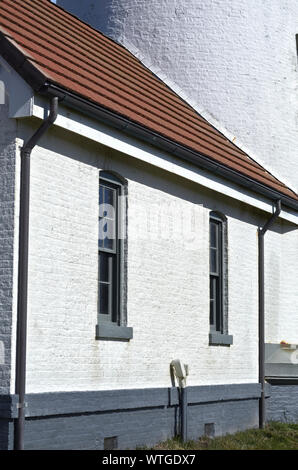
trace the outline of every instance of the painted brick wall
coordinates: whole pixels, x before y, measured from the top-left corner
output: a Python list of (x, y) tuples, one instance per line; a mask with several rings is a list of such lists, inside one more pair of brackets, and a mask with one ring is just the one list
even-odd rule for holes
[[(52, 130), (32, 154), (29, 290), (28, 365), (28, 393), (51, 391), (92, 390), (125, 388), (160, 387), (171, 385), (169, 366), (172, 359), (179, 358), (190, 365), (189, 385), (257, 382), (257, 254), (256, 233), (257, 219), (245, 205), (215, 195), (195, 185), (152, 168), (144, 164), (106, 150), (65, 132)], [(134, 327), (134, 338), (130, 343), (99, 341), (94, 340), (97, 308), (97, 262), (98, 170), (103, 168), (116, 171), (128, 179), (128, 325)], [(209, 237), (208, 214), (213, 209), (222, 211), (228, 216), (229, 236), (229, 332), (234, 335), (234, 344), (230, 348), (208, 346), (209, 314), (208, 241)], [(166, 227), (180, 223), (180, 213), (187, 214), (188, 210), (191, 214), (193, 238), (179, 234), (174, 241), (163, 232), (161, 238), (154, 234), (156, 222)], [(148, 211), (156, 221), (153, 226), (145, 225)], [(30, 135), (33, 129), (24, 127), (21, 135)], [(158, 220), (160, 209), (163, 216)]]
[[(16, 143), (16, 121), (8, 119), (8, 95), (4, 93), (2, 104), (0, 103), (0, 394), (10, 393), (11, 355), (12, 313), (13, 311), (13, 282), (14, 246), (15, 188), (15, 165)], [(0, 71), (0, 82), (1, 80), (1, 69)]]
[[(283, 227), (282, 244), (281, 248), (282, 252), (282, 264), (280, 277), (281, 281), (282, 302), (279, 314), (279, 334), (278, 341), (282, 341), (292, 342), (298, 344), (298, 287), (297, 283), (298, 275), (298, 228), (284, 223)], [(276, 338), (273, 339), (275, 342)]]
[(265, 235), (265, 283), (266, 341), (273, 343), (279, 343), (283, 341), (290, 343), (298, 343), (298, 290), (297, 286), (298, 266), (298, 231), (296, 227), (285, 221), (281, 224), (275, 224), (274, 228)]
[(82, 2), (78, 0), (57, 0), (59, 4), (122, 43), (136, 54), (163, 79), (180, 87), (203, 114), (216, 122), (250, 152), (258, 160), (298, 190), (298, 172), (297, 149), (298, 134), (297, 121), (298, 104), (297, 99), (297, 53), (295, 36), (298, 32), (298, 2), (294, 0), (224, 0), (90, 0)]
[[(81, 412), (66, 414), (61, 413), (61, 409), (55, 409), (55, 414), (50, 415), (56, 393), (26, 396), (29, 402), (29, 412), (26, 420), (25, 437), (25, 449), (104, 449), (104, 437), (117, 436), (118, 449), (132, 449), (138, 447), (151, 446), (175, 436), (179, 434), (180, 422), (178, 400), (170, 400), (176, 402), (170, 404), (169, 399), (178, 389), (164, 389), (130, 390), (125, 391), (128, 402), (136, 404), (131, 407), (121, 400), (121, 391), (110, 391), (106, 394), (115, 398), (111, 406), (116, 406), (117, 412), (111, 411), (108, 399), (105, 403), (104, 392), (94, 392), (97, 408), (87, 413), (82, 413), (85, 404), (89, 404), (88, 399), (92, 393), (85, 392), (78, 393), (75, 403), (82, 405)], [(191, 396), (192, 388), (188, 390), (189, 399), (188, 416), (188, 433), (189, 439), (195, 439), (205, 434), (205, 423), (214, 423), (215, 436), (258, 426), (258, 393), (246, 393), (249, 388), (257, 389), (258, 385), (252, 384), (226, 386), (225, 385), (223, 390), (216, 391), (220, 387), (212, 386), (208, 387), (208, 398), (202, 399), (205, 387), (195, 387), (195, 393), (199, 398), (195, 399)], [(39, 400), (42, 404), (43, 412), (40, 416), (34, 407), (34, 402)], [(61, 394), (62, 400), (67, 403), (73, 403), (71, 394)], [(157, 394), (159, 398), (153, 406), (150, 397)], [(225, 398), (234, 387), (236, 398), (231, 396)], [(141, 397), (144, 407), (137, 407)], [(44, 410), (45, 399), (50, 410)], [(245, 394), (250, 396), (244, 398), (241, 389), (246, 390)], [(213, 401), (215, 394), (220, 401)], [(98, 410), (103, 407), (107, 409), (103, 412)]]
[(271, 395), (270, 399), (268, 400), (267, 419), (272, 421), (291, 422), (298, 423), (298, 389), (297, 385), (271, 385), (270, 391)]

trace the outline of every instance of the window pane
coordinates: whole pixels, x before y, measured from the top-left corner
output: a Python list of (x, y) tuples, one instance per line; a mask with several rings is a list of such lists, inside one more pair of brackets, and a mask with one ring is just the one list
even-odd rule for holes
[(216, 248), (218, 243), (218, 239), (217, 235), (218, 231), (218, 224), (211, 222), (210, 225), (210, 246)]
[(214, 324), (214, 303), (213, 299), (210, 299), (210, 325), (213, 326)]
[[(105, 187), (104, 190), (104, 203), (110, 205), (114, 207), (115, 203), (115, 190), (111, 188)], [(108, 217), (112, 217), (112, 212), (110, 209), (109, 212)]]
[(105, 284), (99, 283), (99, 310), (101, 314), (109, 314), (109, 284)]
[(222, 270), (223, 268), (222, 264), (223, 244), (223, 223), (219, 220), (214, 220), (211, 215), (210, 222), (210, 328), (219, 332), (222, 332), (223, 318), (222, 319), (223, 311), (223, 303), (222, 290), (223, 274)]
[(104, 202), (103, 199), (103, 187), (104, 186), (100, 185), (99, 190), (99, 204), (102, 204)]
[(214, 327), (215, 327), (215, 320), (217, 303), (216, 300), (216, 279), (212, 277), (210, 279), (210, 325)]
[(99, 200), (101, 205), (99, 212), (100, 217), (99, 222), (99, 248), (103, 248), (109, 250), (115, 250), (116, 228), (116, 198), (117, 190), (108, 186), (102, 183), (100, 186)]
[(114, 250), (115, 248), (116, 236), (116, 230), (115, 221), (108, 219), (100, 217), (99, 220), (99, 239), (98, 244), (99, 248), (105, 248), (110, 250)]
[(114, 248), (114, 244), (115, 240), (111, 238), (107, 238), (107, 236), (104, 240), (104, 248), (111, 250), (115, 249)]
[(221, 310), (222, 300), (220, 296), (220, 286), (219, 279), (216, 279), (216, 330), (220, 332), (221, 331), (222, 319), (221, 313), (223, 312)]
[(211, 273), (215, 273), (214, 274), (218, 273), (218, 251), (215, 249), (211, 248), (210, 251), (210, 269)]
[(109, 282), (109, 257), (108, 255), (104, 253), (100, 253), (99, 260), (99, 278), (100, 282)]
[(104, 243), (104, 239), (106, 236), (106, 222), (104, 218), (100, 217), (99, 220), (99, 228), (98, 239), (99, 247), (103, 247)]
[(210, 280), (210, 300), (215, 300), (215, 291), (214, 278), (211, 277)]

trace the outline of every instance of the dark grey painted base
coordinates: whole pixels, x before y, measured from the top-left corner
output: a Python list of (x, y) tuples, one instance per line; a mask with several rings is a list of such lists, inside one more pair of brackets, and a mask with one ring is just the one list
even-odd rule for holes
[(16, 416), (17, 406), (17, 397), (15, 396), (3, 395), (2, 397), (0, 394), (0, 450), (5, 450), (13, 448), (13, 435), (14, 431), (13, 420)]
[(286, 383), (276, 382), (271, 384), (271, 395), (268, 401), (267, 410), (267, 420), (274, 421), (289, 422), (293, 422), (298, 423), (298, 379), (296, 384), (290, 382)]
[[(117, 437), (118, 449), (123, 449), (150, 446), (179, 434), (179, 390), (175, 388), (118, 390), (94, 392), (78, 392), (39, 394), (31, 394), (26, 397), (27, 404), (25, 434), (25, 449), (104, 449), (104, 438)], [(258, 384), (239, 384), (235, 385), (201, 386), (188, 388), (188, 439), (195, 439), (210, 429), (217, 435), (258, 426), (258, 400), (260, 396), (260, 388)], [(0, 449), (11, 449), (13, 445), (13, 418), (17, 416), (16, 397), (0, 397)]]

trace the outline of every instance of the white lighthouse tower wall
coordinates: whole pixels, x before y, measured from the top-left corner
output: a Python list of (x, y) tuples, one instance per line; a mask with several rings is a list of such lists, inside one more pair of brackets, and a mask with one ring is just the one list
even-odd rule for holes
[(165, 0), (58, 0), (57, 3), (139, 54), (145, 64), (161, 71), (169, 80), (173, 81), (186, 93), (202, 112), (229, 132), (229, 137), (235, 137), (235, 143), (248, 150), (250, 154), (294, 189), (298, 190), (298, 82), (296, 36), (298, 32), (298, 1), (292, 0)]

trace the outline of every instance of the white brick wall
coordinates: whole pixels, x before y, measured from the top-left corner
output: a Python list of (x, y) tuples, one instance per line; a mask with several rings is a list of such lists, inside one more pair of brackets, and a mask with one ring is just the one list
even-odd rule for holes
[[(0, 394), (9, 393), (10, 389), (11, 357), (11, 339), (12, 317), (14, 305), (13, 292), (13, 274), (14, 252), (14, 228), (15, 206), (15, 164), (16, 142), (16, 121), (8, 119), (9, 96), (4, 93), (1, 98), (0, 105), (0, 352)], [(0, 83), (1, 81), (1, 68), (0, 70)], [(2, 91), (6, 91), (3, 86)]]
[[(283, 226), (283, 232), (281, 245), (282, 255), (282, 262), (280, 278), (281, 278), (281, 286), (282, 300), (279, 315), (279, 329), (278, 342), (282, 341), (282, 340), (298, 344), (298, 287), (297, 283), (298, 275), (298, 228), (284, 223)], [(272, 300), (274, 303), (274, 296)]]
[[(169, 363), (177, 356), (190, 365), (189, 384), (243, 383), (257, 381), (257, 258), (256, 219), (246, 206), (218, 197), (214, 193), (124, 156), (111, 152), (61, 131), (52, 130), (32, 154), (28, 343), (27, 390), (31, 392), (170, 386)], [(134, 339), (129, 343), (101, 341), (94, 340), (97, 310), (97, 259), (98, 169), (114, 169), (128, 179), (128, 325), (134, 327)], [(208, 214), (212, 208), (227, 213), (229, 228), (229, 332), (234, 335), (234, 344), (231, 348), (208, 346), (209, 320), (208, 239), (209, 235)], [(175, 204), (184, 210), (193, 209), (195, 237), (192, 245), (180, 239), (175, 241), (155, 238), (148, 240), (143, 217), (150, 206), (151, 215), (158, 215), (159, 207), (165, 207), (168, 215)], [(180, 215), (172, 212), (175, 224)], [(32, 133), (32, 129), (27, 128), (26, 133)]]
[(266, 341), (274, 343), (279, 343), (283, 341), (290, 343), (298, 343), (298, 289), (297, 285), (298, 267), (298, 232), (296, 227), (284, 222), (275, 226), (275, 230), (267, 233), (265, 240), (266, 292)]

